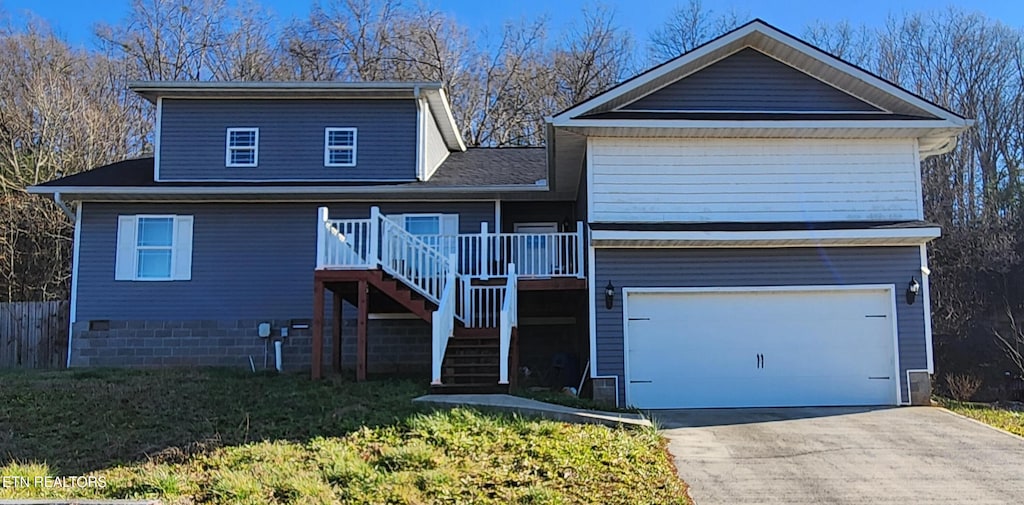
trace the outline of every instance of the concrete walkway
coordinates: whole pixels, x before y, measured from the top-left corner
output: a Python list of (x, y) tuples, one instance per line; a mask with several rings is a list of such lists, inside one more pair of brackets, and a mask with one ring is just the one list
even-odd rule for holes
[(680, 478), (689, 484), (692, 496), (697, 505), (786, 504), (1002, 504), (1021, 503), (1024, 495), (1024, 439), (956, 415), (943, 409), (928, 407), (895, 408), (818, 408), (685, 410), (652, 412), (669, 444)]
[(416, 402), (453, 406), (468, 406), (516, 413), (526, 416), (539, 417), (567, 422), (601, 424), (609, 426), (627, 425), (648, 427), (652, 426), (651, 422), (639, 414), (598, 411), (568, 407), (505, 394), (455, 394), (451, 395), (426, 395), (412, 400)]

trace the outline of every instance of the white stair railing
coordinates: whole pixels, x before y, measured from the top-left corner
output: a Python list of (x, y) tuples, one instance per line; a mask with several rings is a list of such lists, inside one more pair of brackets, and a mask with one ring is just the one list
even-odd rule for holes
[(404, 228), (382, 216), (378, 216), (381, 238), (380, 256), (382, 268), (389, 274), (400, 280), (435, 304), (439, 304), (449, 272), (454, 272), (458, 276), (456, 267), (458, 258), (449, 258), (438, 249), (405, 230)]
[[(457, 274), (454, 268), (450, 268), (447, 272), (444, 288), (437, 309), (432, 315), (432, 384), (441, 384), (442, 366), (448, 342), (453, 335), (455, 326), (457, 302)], [(449, 259), (453, 266), (456, 259), (453, 254)]]
[(499, 326), (498, 316), (502, 306), (504, 293), (506, 289), (506, 285), (468, 285), (466, 291), (467, 308), (466, 317), (466, 326), (477, 328), (494, 328)]
[(507, 268), (507, 280), (504, 290), (504, 298), (499, 317), (500, 322), (499, 331), (499, 384), (509, 384), (509, 354), (513, 328), (518, 327), (518, 306), (517, 277), (515, 264), (509, 264)]

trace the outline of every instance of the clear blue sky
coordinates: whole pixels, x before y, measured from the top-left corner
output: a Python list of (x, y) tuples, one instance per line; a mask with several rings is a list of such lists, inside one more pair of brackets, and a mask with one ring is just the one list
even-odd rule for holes
[[(844, 20), (876, 26), (882, 25), (890, 12), (926, 11), (953, 5), (982, 12), (1011, 26), (1024, 28), (1024, 0), (857, 0), (849, 1), (809, 0), (704, 0), (704, 5), (717, 12), (735, 10), (751, 18), (757, 17), (799, 36), (808, 24), (816, 20), (831, 22)], [(531, 18), (544, 12), (549, 18), (554, 32), (572, 19), (593, 0), (424, 0), (427, 4), (451, 14), (462, 23), (476, 29), (490, 28), (494, 32), (506, 19)], [(100, 21), (115, 22), (121, 19), (127, 11), (129, 0), (0, 0), (0, 6), (18, 22), (26, 9), (47, 20), (73, 43), (92, 45), (92, 25)], [(673, 7), (686, 2), (677, 0), (603, 0), (603, 4), (612, 7), (616, 12), (618, 23), (631, 31), (638, 41), (645, 41), (648, 34)], [(261, 0), (283, 19), (305, 16), (312, 1), (306, 0)], [(407, 0), (407, 4), (415, 5), (416, 0)], [(643, 8), (633, 7), (642, 3)]]

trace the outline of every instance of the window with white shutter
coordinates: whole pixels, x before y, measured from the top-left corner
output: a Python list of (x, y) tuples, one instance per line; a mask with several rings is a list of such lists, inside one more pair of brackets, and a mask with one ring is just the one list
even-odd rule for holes
[(115, 267), (115, 280), (136, 281), (170, 281), (191, 279), (193, 216), (165, 215), (123, 215), (118, 217), (117, 245)]

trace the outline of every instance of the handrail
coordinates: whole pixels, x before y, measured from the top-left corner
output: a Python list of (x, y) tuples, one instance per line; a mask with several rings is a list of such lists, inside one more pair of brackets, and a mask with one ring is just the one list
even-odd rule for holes
[(500, 313), (499, 342), (499, 384), (509, 384), (509, 354), (513, 328), (518, 327), (518, 308), (517, 277), (515, 264), (509, 264), (507, 268), (508, 276), (504, 292), (504, 299)]
[(457, 261), (445, 256), (442, 252), (383, 216), (378, 216), (382, 236), (380, 246), (381, 264), (385, 271), (393, 276), (402, 280), (410, 287), (434, 303), (438, 304), (445, 286), (443, 282), (449, 271), (454, 272)]
[[(453, 336), (455, 325), (455, 318), (457, 302), (456, 292), (457, 286), (457, 274), (454, 268), (449, 268), (447, 272), (444, 289), (438, 305), (438, 309), (432, 313), (432, 384), (441, 384), (441, 372), (448, 341)], [(448, 258), (454, 264), (454, 254)]]

